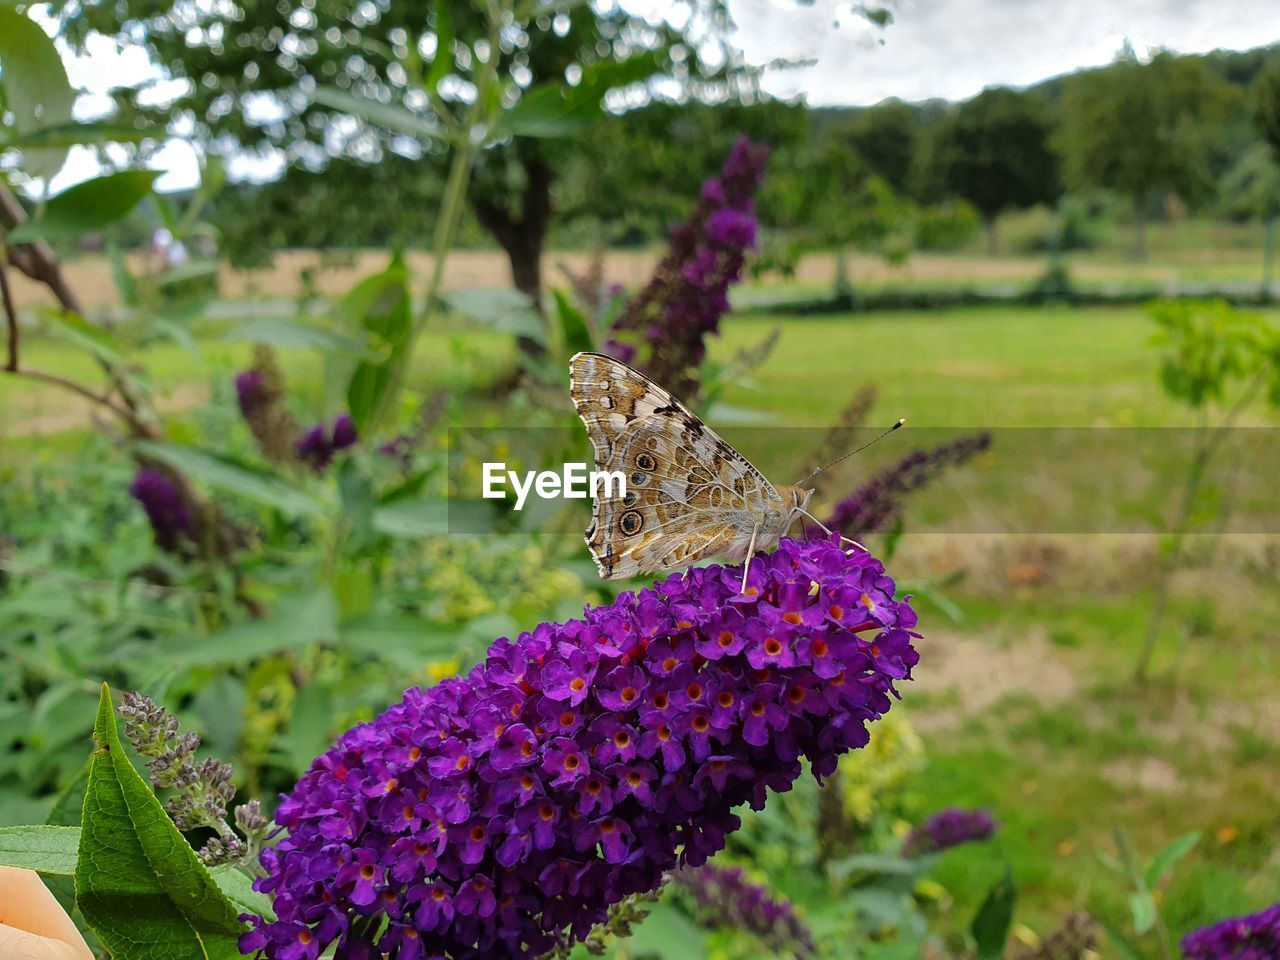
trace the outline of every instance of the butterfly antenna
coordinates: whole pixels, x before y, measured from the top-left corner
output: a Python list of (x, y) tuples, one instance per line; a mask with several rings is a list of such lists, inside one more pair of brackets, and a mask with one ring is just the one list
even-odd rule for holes
[(841, 457), (815, 469), (795, 483), (794, 486), (800, 486), (820, 473), (848, 459), (876, 443), (903, 426), (906, 422), (906, 418), (899, 418), (897, 422), (874, 438)]

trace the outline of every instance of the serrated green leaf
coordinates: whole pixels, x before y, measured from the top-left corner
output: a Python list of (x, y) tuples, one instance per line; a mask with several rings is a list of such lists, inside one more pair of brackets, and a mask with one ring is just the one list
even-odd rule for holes
[(348, 334), (317, 325), (278, 319), (259, 319), (244, 322), (233, 327), (224, 334), (224, 339), (230, 341), (246, 341), (284, 348), (306, 348), (348, 357), (366, 357), (370, 353), (366, 340), (353, 337)]
[(43, 874), (70, 876), (75, 872), (77, 850), (80, 838), (80, 828), (65, 826), (33, 825), (23, 826), (0, 827), (0, 865), (33, 870)]
[(336, 600), (326, 587), (309, 593), (280, 598), (269, 616), (248, 622), (202, 637), (177, 637), (160, 642), (151, 648), (151, 655), (174, 668), (226, 665), (249, 662), (285, 650), (302, 648), (316, 644), (333, 645), (338, 641), (338, 614)]
[[(20, 136), (42, 129), (70, 123), (76, 95), (71, 86), (64, 66), (52, 39), (28, 16), (0, 6), (0, 82), (3, 89), (5, 107), (13, 116), (13, 127)], [(32, 148), (24, 150), (22, 171), (34, 177), (50, 177), (62, 167), (67, 154), (67, 147), (55, 147), (50, 149)]]
[(335, 87), (321, 86), (315, 91), (314, 102), (321, 106), (359, 118), (374, 126), (423, 140), (439, 139), (443, 132), (436, 121), (414, 113), (403, 107), (393, 104), (386, 104), (356, 95)]
[(160, 174), (155, 171), (129, 170), (103, 176), (75, 185), (49, 200), (39, 219), (29, 220), (10, 234), (10, 240), (15, 243), (25, 243), (36, 239), (77, 238), (83, 234), (100, 230), (127, 216), (151, 190), (153, 182)]
[(1175, 839), (1155, 854), (1149, 863), (1145, 872), (1145, 879), (1148, 889), (1155, 889), (1174, 865), (1194, 849), (1203, 837), (1201, 831), (1193, 831)]
[(975, 942), (977, 960), (999, 960), (1003, 955), (1005, 945), (1012, 923), (1017, 895), (1011, 872), (1006, 871), (1005, 875), (992, 886), (974, 918), (971, 927), (971, 933)]
[(314, 516), (324, 512), (324, 504), (303, 490), (286, 482), (273, 474), (223, 456), (176, 444), (147, 441), (135, 443), (134, 449), (140, 455), (166, 463), (192, 479), (228, 493), (236, 494), (259, 504), (279, 510), (289, 516)]
[(129, 762), (119, 738), (109, 689), (104, 683), (94, 733), (97, 744), (91, 763), (75, 876), (76, 900), (86, 921), (112, 955), (131, 960), (225, 960), (239, 956), (237, 940), (246, 927), (238, 920), (239, 909), (223, 894), (170, 819), (149, 786)]

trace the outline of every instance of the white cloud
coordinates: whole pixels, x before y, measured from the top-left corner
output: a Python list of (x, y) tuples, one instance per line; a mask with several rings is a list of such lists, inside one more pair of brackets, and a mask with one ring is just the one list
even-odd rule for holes
[(866, 105), (893, 96), (908, 100), (965, 98), (992, 84), (1027, 85), (1047, 77), (1109, 62), (1127, 38), (1141, 55), (1161, 46), (1192, 54), (1217, 48), (1244, 49), (1280, 40), (1280, 5), (1271, 0), (1235, 0), (1228, 13), (1218, 0), (970, 0), (903, 0), (891, 5), (896, 22), (880, 32), (853, 15), (850, 0), (818, 0), (810, 5), (784, 0), (731, 0), (730, 7), (738, 28), (737, 41), (752, 63), (779, 58), (815, 60), (812, 66), (770, 72), (765, 87), (777, 96), (803, 95), (812, 105)]

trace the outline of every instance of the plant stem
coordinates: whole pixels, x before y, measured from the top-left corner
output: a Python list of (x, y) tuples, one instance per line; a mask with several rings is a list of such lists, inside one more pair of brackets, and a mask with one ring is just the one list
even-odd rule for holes
[(432, 270), (425, 293), (425, 299), (401, 359), (391, 374), (391, 384), (374, 419), (376, 429), (394, 407), (411, 363), (414, 347), (434, 313), (443, 281), (448, 254), (454, 242), (464, 207), (474, 160), (483, 141), (482, 132), (486, 134), (490, 121), (489, 92), (497, 76), (500, 54), (500, 35), (504, 20), (510, 9), (510, 1), (487, 4), (489, 23), (489, 55), (475, 79), (475, 100), (467, 112), (465, 121), (458, 129), (455, 150), (446, 182), (442, 205), (435, 226), (432, 250)]

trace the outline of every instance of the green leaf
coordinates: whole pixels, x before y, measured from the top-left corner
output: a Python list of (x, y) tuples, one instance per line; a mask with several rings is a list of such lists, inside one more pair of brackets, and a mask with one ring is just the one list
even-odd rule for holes
[(561, 330), (561, 336), (565, 354), (570, 356), (579, 352), (588, 352), (594, 350), (594, 345), (589, 328), (583, 313), (572, 304), (563, 290), (555, 289), (553, 293)]
[(107, 175), (78, 184), (52, 198), (45, 207), (40, 219), (27, 221), (9, 235), (13, 243), (24, 243), (37, 239), (76, 238), (86, 233), (98, 231), (127, 216), (151, 190), (153, 182), (160, 174), (155, 171), (131, 170)]
[(121, 359), (121, 348), (113, 336), (106, 330), (89, 322), (78, 314), (61, 312), (51, 310), (42, 314), (53, 334), (78, 346), (97, 358), (110, 363), (118, 363)]
[(333, 694), (330, 688), (318, 682), (313, 682), (298, 690), (294, 701), (293, 712), (287, 732), (279, 739), (291, 771), (298, 775), (302, 774), (315, 758), (329, 746), (329, 728), (334, 716)]
[(160, 442), (145, 441), (134, 444), (134, 449), (139, 455), (166, 463), (192, 479), (212, 487), (278, 510), (289, 516), (313, 516), (324, 513), (325, 505), (303, 490), (271, 473), (220, 455), (181, 445)]
[(436, 140), (442, 136), (443, 131), (439, 124), (432, 119), (414, 113), (399, 105), (382, 103), (330, 86), (319, 86), (315, 92), (314, 101), (318, 105), (359, 118), (374, 126), (424, 140)]
[(225, 896), (242, 912), (252, 913), (271, 921), (276, 920), (271, 899), (266, 895), (253, 890), (252, 881), (240, 868), (227, 864), (211, 868), (210, 873), (215, 883)]
[(449, 506), (445, 501), (412, 500), (406, 499), (377, 507), (373, 514), (373, 527), (377, 532), (396, 538), (415, 538), (444, 534), (448, 529)]
[(628, 955), (656, 957), (666, 960), (704, 960), (708, 957), (707, 936), (687, 915), (669, 903), (660, 902), (654, 905), (647, 918), (635, 927), (632, 936), (625, 942)]
[(306, 647), (314, 644), (333, 645), (338, 641), (338, 608), (332, 593), (325, 587), (310, 593), (284, 597), (277, 602), (271, 616), (251, 621), (202, 637), (176, 637), (151, 646), (151, 656), (173, 668), (226, 665), (250, 662), (280, 651)]
[(338, 309), (349, 325), (364, 332), (378, 350), (379, 359), (360, 361), (350, 378), (347, 389), (348, 408), (359, 434), (368, 434), (375, 424), (394, 380), (394, 371), (402, 362), (414, 328), (408, 270), (398, 255), (387, 270), (361, 281), (343, 299)]
[(12, 148), (31, 149), (68, 148), (72, 146), (108, 143), (135, 143), (157, 134), (153, 130), (118, 126), (107, 123), (95, 122), (81, 123), (72, 122), (43, 127), (27, 132), (4, 142), (2, 146)]
[[(70, 84), (65, 68), (53, 41), (38, 24), (25, 15), (0, 6), (0, 79), (5, 107), (13, 116), (13, 127), (20, 136), (42, 129), (70, 123), (76, 95)], [(50, 177), (62, 167), (67, 153), (66, 146), (50, 149), (29, 149), (24, 152), (22, 171), (34, 177)]]
[(344, 333), (313, 324), (277, 319), (259, 319), (247, 321), (229, 329), (223, 337), (229, 341), (246, 341), (284, 348), (303, 348), (350, 357), (369, 356), (369, 350), (366, 342)]
[(77, 850), (80, 839), (80, 828), (67, 826), (33, 825), (27, 826), (0, 827), (0, 865), (32, 870), (45, 874), (69, 876), (75, 873)]
[(451, 16), (448, 11), (448, 4), (436, 4), (435, 9), (436, 14), (435, 31), (437, 41), (435, 54), (425, 80), (427, 87), (434, 91), (440, 83), (455, 67), (452, 49), (454, 34)]
[[(365, 654), (391, 664), (408, 673), (420, 673), (427, 663), (456, 657), (469, 642), (466, 632), (454, 624), (438, 624), (410, 618), (378, 618), (370, 617), (344, 624), (341, 629), (343, 643), (351, 650)], [(487, 635), (479, 642), (486, 646), (492, 641), (493, 636)]]
[(977, 960), (998, 960), (1003, 954), (1005, 945), (1012, 923), (1017, 894), (1011, 871), (1006, 870), (1005, 875), (992, 886), (974, 918), (971, 927), (971, 933), (975, 942)]
[(535, 138), (559, 138), (577, 135), (602, 115), (602, 99), (610, 89), (627, 86), (651, 77), (658, 69), (656, 59), (651, 52), (621, 61), (603, 60), (585, 67), (580, 83), (572, 87), (555, 81), (540, 84), (525, 92), (513, 108), (505, 112), (494, 125), (493, 136), (498, 137), (507, 135)]
[(545, 345), (546, 331), (542, 320), (526, 295), (512, 288), (475, 288), (446, 294), (443, 298), (450, 308), (475, 320), (488, 329), (530, 338)]
[(245, 928), (238, 918), (238, 908), (223, 894), (165, 812), (159, 800), (129, 761), (119, 738), (109, 689), (104, 683), (95, 728), (96, 749), (92, 759), (75, 875), (76, 901), (86, 921), (112, 955), (133, 960), (224, 960), (239, 956), (236, 940)]
[(1133, 892), (1129, 898), (1129, 904), (1132, 916), (1134, 931), (1140, 936), (1150, 931), (1154, 926), (1158, 918), (1157, 909), (1153, 899), (1147, 891)]
[(1148, 889), (1155, 889), (1174, 865), (1194, 849), (1203, 837), (1201, 831), (1192, 831), (1172, 841), (1153, 856), (1145, 872), (1146, 885)]

